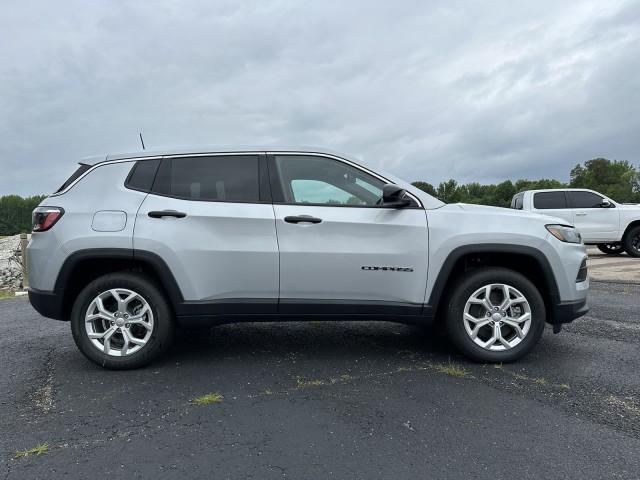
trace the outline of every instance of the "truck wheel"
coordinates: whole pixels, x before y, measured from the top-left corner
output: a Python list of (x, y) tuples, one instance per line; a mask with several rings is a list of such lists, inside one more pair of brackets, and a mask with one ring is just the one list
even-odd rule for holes
[(640, 226), (637, 226), (630, 229), (625, 235), (623, 239), (624, 248), (628, 255), (635, 257), (640, 257)]
[(624, 252), (624, 245), (620, 242), (615, 242), (611, 243), (605, 243), (597, 244), (597, 248), (602, 252), (606, 254), (616, 255)]
[(149, 363), (164, 352), (172, 340), (174, 325), (172, 311), (160, 290), (150, 278), (142, 274), (127, 272), (106, 274), (88, 284), (79, 294), (72, 309), (71, 322), (72, 333), (76, 344), (84, 355), (97, 364), (109, 369), (128, 369), (137, 368)]
[(503, 268), (491, 267), (476, 270), (462, 276), (453, 286), (446, 305), (446, 324), (449, 337), (456, 348), (467, 357), (478, 362), (509, 362), (519, 359), (530, 351), (542, 335), (546, 318), (545, 304), (537, 288), (524, 276), (514, 271)]

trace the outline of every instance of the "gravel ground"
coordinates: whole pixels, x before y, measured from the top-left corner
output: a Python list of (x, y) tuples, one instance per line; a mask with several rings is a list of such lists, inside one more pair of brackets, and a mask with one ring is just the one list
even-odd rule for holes
[[(182, 334), (167, 358), (147, 368), (128, 372), (109, 372), (89, 363), (75, 348), (67, 324), (41, 318), (23, 298), (0, 301), (0, 478), (7, 479), (100, 477), (119, 478), (395, 478), (625, 478), (640, 479), (640, 313), (640, 285), (595, 284), (591, 290), (591, 313), (555, 336), (548, 329), (537, 349), (521, 362), (498, 367), (472, 364), (457, 356), (434, 327), (415, 327), (385, 323), (340, 323), (237, 324), (216, 327), (206, 334)], [(47, 443), (47, 454), (14, 459), (16, 452)], [(192, 400), (209, 392), (223, 395), (218, 403), (197, 406)]]

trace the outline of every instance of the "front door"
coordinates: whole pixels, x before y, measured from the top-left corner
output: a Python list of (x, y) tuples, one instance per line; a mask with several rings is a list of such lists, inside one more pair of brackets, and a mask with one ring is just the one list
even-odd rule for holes
[(587, 191), (567, 191), (568, 203), (573, 212), (575, 226), (581, 233), (586, 242), (607, 241), (611, 241), (617, 237), (619, 228), (619, 210), (615, 208), (614, 204), (607, 208), (603, 206), (604, 197), (593, 192)]
[(280, 255), (280, 313), (332, 314), (415, 314), (421, 312), (426, 286), (428, 262), (428, 230), (425, 210), (416, 202), (406, 208), (389, 208), (382, 206), (382, 189), (385, 181), (353, 164), (340, 159), (317, 155), (274, 154), (269, 156), (269, 166)]

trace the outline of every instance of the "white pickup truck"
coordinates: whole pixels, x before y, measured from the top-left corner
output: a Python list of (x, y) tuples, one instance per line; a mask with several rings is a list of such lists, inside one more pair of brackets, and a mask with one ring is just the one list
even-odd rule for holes
[(640, 204), (621, 204), (604, 195), (588, 189), (554, 189), (550, 190), (530, 190), (521, 192), (512, 197), (511, 208), (518, 210), (526, 210), (560, 218), (566, 220), (567, 224), (573, 225), (581, 233), (584, 243), (595, 245), (603, 252), (609, 254), (619, 254), (625, 251), (631, 256), (640, 258)]

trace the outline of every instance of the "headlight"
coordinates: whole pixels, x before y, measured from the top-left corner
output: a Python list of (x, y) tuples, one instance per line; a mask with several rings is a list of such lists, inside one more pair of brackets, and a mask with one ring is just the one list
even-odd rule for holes
[(564, 242), (571, 243), (582, 243), (582, 239), (580, 233), (573, 227), (565, 225), (555, 225), (545, 225), (546, 229), (555, 237), (559, 240)]

